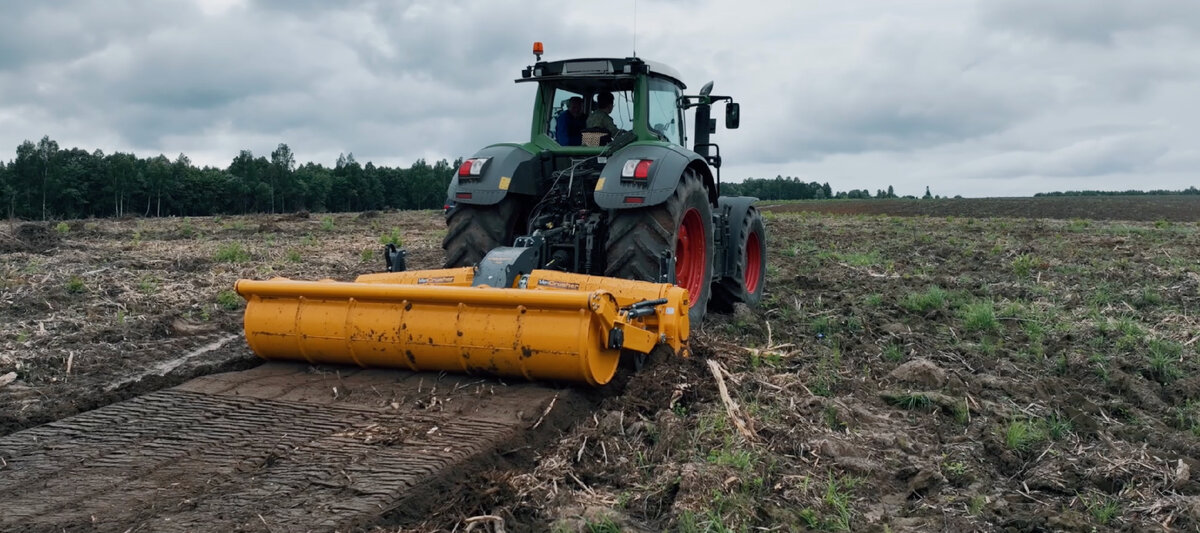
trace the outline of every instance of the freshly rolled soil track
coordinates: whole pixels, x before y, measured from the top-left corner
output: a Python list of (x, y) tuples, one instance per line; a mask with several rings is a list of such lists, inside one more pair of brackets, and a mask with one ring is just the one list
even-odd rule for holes
[(396, 371), (317, 367), (272, 362), (247, 371), (205, 376), (180, 385), (0, 438), (0, 531), (238, 531), (343, 530), (376, 522), (380, 516), (412, 515), (440, 501), (465, 470), (492, 465), (504, 452), (522, 449), (551, 427), (570, 422), (585, 403), (578, 392), (530, 384), (508, 384), (464, 376), (443, 376)]

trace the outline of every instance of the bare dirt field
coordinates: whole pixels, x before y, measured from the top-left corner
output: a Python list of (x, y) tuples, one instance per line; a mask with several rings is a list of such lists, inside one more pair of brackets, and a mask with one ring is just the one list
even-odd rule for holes
[[(768, 293), (761, 309), (711, 316), (695, 329), (692, 359), (664, 361), (599, 394), (588, 392), (579, 407), (558, 406), (574, 425), (545, 427), (528, 461), (488, 462), (455, 472), (453, 487), (421, 502), (419, 514), (382, 508), (376, 521), (355, 526), (382, 531), (465, 530), (471, 517), (488, 529), (503, 520), (506, 531), (888, 531), (1197, 530), (1200, 518), (1200, 224), (1151, 215), (1143, 222), (1109, 221), (1103, 212), (1061, 220), (1020, 218), (848, 216), (767, 210), (769, 249)], [(379, 243), (398, 227), (416, 269), (440, 264), (441, 216), (431, 212), (298, 216), (273, 216), (10, 224), (0, 232), (0, 369), (0, 427), (0, 437), (19, 439), (27, 428), (182, 383), (195, 376), (258, 365), (240, 338), (240, 300), (229, 291), (237, 277), (351, 278), (380, 268)], [(292, 530), (313, 524), (242, 523), (243, 530)], [(0, 462), (0, 485), (13, 474)]]
[(987, 218), (994, 217), (1111, 220), (1190, 222), (1200, 220), (1200, 195), (1178, 195), (1174, 196), (1093, 196), (1014, 198), (949, 198), (925, 200), (902, 199), (766, 202), (762, 203), (763, 210), (777, 212), (814, 212), (830, 214), (866, 214), (900, 216), (965, 217)]

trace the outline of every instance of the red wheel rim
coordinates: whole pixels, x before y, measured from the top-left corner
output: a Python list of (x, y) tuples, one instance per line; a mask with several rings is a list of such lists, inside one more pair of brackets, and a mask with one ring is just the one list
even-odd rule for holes
[(675, 273), (676, 277), (676, 284), (686, 289), (693, 301), (701, 293), (705, 283), (704, 275), (706, 270), (706, 231), (698, 209), (692, 208), (685, 212), (679, 228), (675, 251), (676, 259)]
[(747, 293), (752, 294), (757, 292), (761, 279), (761, 269), (762, 261), (760, 240), (757, 232), (751, 232), (746, 241), (746, 249), (745, 251), (746, 263), (744, 275), (744, 285)]

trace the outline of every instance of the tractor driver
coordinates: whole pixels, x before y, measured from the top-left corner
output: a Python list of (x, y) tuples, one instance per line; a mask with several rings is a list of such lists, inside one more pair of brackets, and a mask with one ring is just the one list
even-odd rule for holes
[(575, 96), (568, 99), (567, 109), (560, 112), (556, 118), (555, 137), (556, 141), (563, 146), (578, 146), (582, 144), (582, 131), (585, 126), (585, 119), (583, 111), (583, 97)]
[(614, 106), (614, 95), (610, 92), (601, 92), (597, 97), (597, 106), (589, 116), (586, 124), (587, 128), (602, 128), (608, 131), (610, 135), (615, 136), (620, 130), (616, 125), (611, 116)]

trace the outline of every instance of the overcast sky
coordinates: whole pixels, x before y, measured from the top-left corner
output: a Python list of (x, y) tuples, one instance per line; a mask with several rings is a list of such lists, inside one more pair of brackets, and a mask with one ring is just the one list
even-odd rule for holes
[[(719, 131), (726, 180), (783, 175), (830, 183), (836, 190), (896, 188), (896, 193), (977, 196), (1014, 196), (1066, 189), (1179, 189), (1200, 184), (1200, 3), (1194, 0), (694, 1), (637, 1), (636, 53), (678, 68), (693, 93), (709, 80), (742, 103), (741, 129)], [(226, 167), (241, 148), (266, 156), (280, 141), (289, 144), (300, 160), (332, 164), (340, 153), (353, 153), (360, 162), (406, 166), (415, 160), (465, 157), (489, 143), (528, 140), (533, 85), (511, 83), (532, 60), (531, 42), (544, 41), (548, 59), (631, 55), (635, 47), (634, 0), (603, 2), (526, 1), (166, 1), (0, 1), (0, 157), (11, 160), (20, 141), (48, 135), (65, 147), (136, 152), (139, 156), (188, 154), (195, 163)]]

